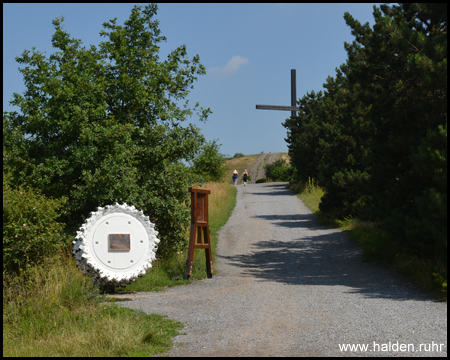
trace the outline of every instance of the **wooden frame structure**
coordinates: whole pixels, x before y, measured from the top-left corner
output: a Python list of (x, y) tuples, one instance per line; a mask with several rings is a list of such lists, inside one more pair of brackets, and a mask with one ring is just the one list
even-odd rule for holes
[(191, 192), (191, 214), (190, 235), (188, 253), (188, 257), (186, 261), (186, 265), (184, 279), (188, 279), (192, 273), (192, 269), (194, 257), (194, 249), (205, 249), (207, 277), (212, 278), (213, 271), (212, 260), (212, 253), (210, 239), (208, 219), (208, 196), (211, 192), (211, 190), (199, 188), (189, 188), (189, 192)]

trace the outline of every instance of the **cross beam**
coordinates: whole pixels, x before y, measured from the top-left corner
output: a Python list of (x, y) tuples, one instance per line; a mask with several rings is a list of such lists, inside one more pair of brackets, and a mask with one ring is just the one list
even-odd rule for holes
[(256, 109), (270, 110), (274, 110), (291, 111), (291, 117), (295, 117), (296, 116), (296, 112), (300, 110), (296, 105), (296, 71), (295, 69), (291, 69), (291, 106), (268, 105), (256, 105)]

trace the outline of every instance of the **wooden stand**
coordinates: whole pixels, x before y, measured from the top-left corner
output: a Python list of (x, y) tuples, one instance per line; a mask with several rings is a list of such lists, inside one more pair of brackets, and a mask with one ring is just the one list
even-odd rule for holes
[(189, 188), (189, 192), (191, 192), (191, 213), (190, 236), (188, 254), (185, 271), (184, 279), (188, 279), (192, 273), (192, 269), (195, 249), (205, 249), (207, 276), (208, 278), (212, 278), (213, 271), (212, 260), (212, 256), (209, 231), (208, 218), (208, 195), (211, 191), (207, 189), (195, 188)]

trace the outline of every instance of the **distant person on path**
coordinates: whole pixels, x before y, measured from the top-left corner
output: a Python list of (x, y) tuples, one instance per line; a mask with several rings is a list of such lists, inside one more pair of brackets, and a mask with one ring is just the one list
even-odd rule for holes
[(237, 182), (238, 174), (237, 170), (234, 170), (233, 173), (232, 177), (233, 179), (233, 185), (236, 186), (237, 186)]
[(248, 174), (247, 170), (245, 168), (243, 175), (243, 180), (244, 186), (247, 186)]

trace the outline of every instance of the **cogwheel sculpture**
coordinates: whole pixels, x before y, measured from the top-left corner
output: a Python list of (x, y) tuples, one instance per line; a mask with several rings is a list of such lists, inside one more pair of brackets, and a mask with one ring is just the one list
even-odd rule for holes
[(102, 289), (107, 292), (113, 292), (114, 288), (119, 286), (123, 287), (145, 274), (147, 269), (151, 268), (152, 262), (156, 257), (157, 244), (161, 241), (157, 238), (158, 233), (154, 228), (154, 224), (149, 221), (149, 217), (133, 206), (116, 204), (97, 208), (80, 228), (73, 243), (74, 247), (73, 253), (77, 261), (77, 265)]

